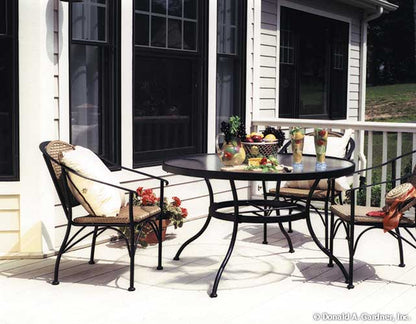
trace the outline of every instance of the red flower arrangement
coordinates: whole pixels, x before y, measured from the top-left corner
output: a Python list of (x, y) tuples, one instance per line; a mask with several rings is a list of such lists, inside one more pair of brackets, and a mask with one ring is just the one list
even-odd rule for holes
[[(186, 208), (181, 207), (182, 201), (177, 197), (172, 197), (170, 202), (166, 197), (164, 200), (163, 207), (163, 211), (169, 216), (169, 220), (171, 221), (175, 228), (182, 227), (184, 218), (188, 217), (188, 212)], [(143, 189), (143, 187), (139, 187), (136, 191), (137, 195), (134, 199), (134, 205), (143, 206), (160, 206), (160, 198), (156, 196), (152, 189)]]

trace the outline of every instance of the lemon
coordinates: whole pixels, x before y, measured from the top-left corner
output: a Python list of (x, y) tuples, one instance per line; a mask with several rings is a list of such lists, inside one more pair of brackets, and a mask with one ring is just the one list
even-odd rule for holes
[(276, 138), (274, 134), (269, 134), (265, 136), (264, 139), (272, 141), (270, 140), (276, 140)]
[(293, 137), (294, 137), (295, 140), (300, 140), (304, 138), (304, 134), (303, 134), (300, 132), (296, 132)]

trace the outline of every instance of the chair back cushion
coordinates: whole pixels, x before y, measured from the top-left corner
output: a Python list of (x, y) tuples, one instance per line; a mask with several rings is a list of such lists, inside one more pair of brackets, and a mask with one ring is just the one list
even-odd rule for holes
[[(90, 215), (97, 216), (115, 216), (119, 213), (120, 209), (125, 203), (124, 193), (119, 189), (83, 178), (71, 172), (68, 172), (68, 185), (73, 195), (87, 211)], [(75, 146), (73, 150), (62, 151), (59, 157), (59, 161), (64, 165), (84, 176), (116, 185), (121, 185), (116, 178), (95, 153), (88, 149), (80, 146)]]
[[(303, 189), (309, 189), (313, 186), (314, 180), (300, 180), (298, 181), (288, 181), (284, 184), (281, 184), (282, 187), (296, 188)], [(347, 190), (351, 188), (351, 184), (349, 182), (347, 177), (343, 176), (344, 177), (336, 178), (335, 181), (335, 190), (338, 191), (343, 191)], [(318, 189), (324, 190), (328, 189), (328, 186), (327, 179), (322, 179), (318, 184), (317, 190)]]

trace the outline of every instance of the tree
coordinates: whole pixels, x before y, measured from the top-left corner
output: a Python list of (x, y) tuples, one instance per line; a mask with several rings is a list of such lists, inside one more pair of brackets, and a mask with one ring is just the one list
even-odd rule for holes
[(369, 24), (368, 43), (368, 83), (372, 85), (413, 82), (416, 82), (416, 71), (415, 73), (416, 61), (415, 45), (416, 39), (416, 29), (415, 25), (416, 15), (416, 0), (389, 0), (391, 2), (399, 5), (399, 9), (391, 13), (385, 15)]

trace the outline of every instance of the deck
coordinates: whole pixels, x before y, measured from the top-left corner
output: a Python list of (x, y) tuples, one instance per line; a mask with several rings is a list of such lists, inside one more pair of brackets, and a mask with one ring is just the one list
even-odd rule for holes
[[(416, 251), (405, 246), (405, 268), (398, 268), (397, 244), (390, 235), (383, 234), (381, 230), (370, 231), (362, 240), (358, 248), (355, 277), (356, 288), (348, 291), (339, 268), (327, 268), (327, 260), (310, 239), (304, 221), (294, 222), (293, 238), (295, 253), (289, 253), (286, 241), (276, 226), (269, 226), (269, 245), (262, 244), (262, 226), (246, 224), (240, 226), (235, 249), (218, 288), (218, 298), (210, 299), (208, 294), (219, 265), (227, 249), (232, 224), (213, 219), (203, 236), (185, 249), (180, 261), (172, 261), (173, 257), (180, 244), (199, 229), (205, 220), (201, 219), (186, 223), (181, 230), (168, 229), (168, 237), (164, 247), (164, 271), (155, 270), (157, 250), (155, 246), (137, 250), (136, 258), (136, 292), (128, 292), (128, 261), (127, 250), (119, 242), (103, 244), (97, 247), (96, 256), (98, 262), (94, 265), (88, 265), (89, 249), (83, 249), (65, 254), (61, 267), (61, 284), (57, 286), (50, 285), (55, 258), (36, 260), (0, 260), (0, 324), (25, 323), (182, 323), (289, 323), (340, 322), (369, 322), (369, 316), (373, 316), (373, 321), (382, 316), (400, 321), (416, 322)], [(335, 242), (336, 253), (346, 263), (347, 247), (343, 232)], [(318, 236), (322, 237), (321, 226), (316, 222)]]

